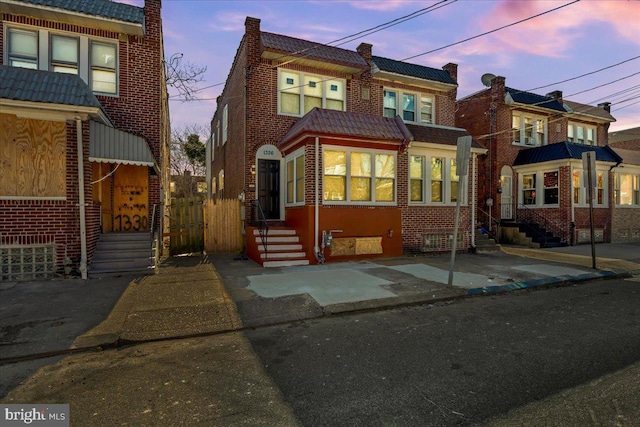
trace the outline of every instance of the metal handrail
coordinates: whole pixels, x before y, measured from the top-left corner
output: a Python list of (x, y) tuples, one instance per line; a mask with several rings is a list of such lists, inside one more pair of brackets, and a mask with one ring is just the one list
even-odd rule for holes
[[(546, 246), (548, 239), (547, 232), (551, 232), (555, 235), (562, 236), (564, 231), (559, 227), (555, 226), (555, 224), (545, 216), (538, 212), (532, 208), (518, 202), (516, 212), (516, 221), (528, 229), (537, 237), (542, 240), (542, 245)], [(531, 223), (535, 223), (541, 226), (545, 231), (543, 234), (540, 230), (532, 226)], [(524, 212), (524, 218), (521, 216)]]
[(266, 257), (268, 250), (267, 245), (269, 226), (266, 216), (258, 199), (257, 199), (252, 202), (252, 204), (255, 209), (255, 214), (256, 216), (255, 220), (259, 228), (258, 229), (259, 233), (263, 246)]
[[(487, 234), (497, 242), (495, 243), (499, 243), (499, 233), (498, 229), (500, 225), (500, 220), (492, 216), (487, 212), (477, 207), (478, 212), (484, 217), (489, 224), (487, 229)], [(493, 230), (495, 226), (495, 231)]]
[(154, 203), (152, 210), (152, 218), (150, 226), (151, 248), (151, 256), (152, 266), (149, 266), (149, 268), (156, 268), (158, 264), (159, 258), (159, 240), (157, 232), (158, 228), (156, 224), (157, 219), (157, 215), (158, 205)]

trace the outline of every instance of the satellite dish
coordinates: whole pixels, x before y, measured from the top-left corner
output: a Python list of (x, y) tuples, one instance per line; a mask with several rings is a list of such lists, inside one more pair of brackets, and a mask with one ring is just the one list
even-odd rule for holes
[(491, 86), (491, 81), (496, 77), (495, 75), (490, 73), (487, 73), (482, 75), (481, 80), (484, 86), (489, 87)]

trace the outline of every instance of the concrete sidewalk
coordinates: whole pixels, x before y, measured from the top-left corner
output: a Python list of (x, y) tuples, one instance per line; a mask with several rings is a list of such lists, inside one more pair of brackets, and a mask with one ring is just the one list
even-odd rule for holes
[(453, 287), (445, 286), (449, 255), (413, 257), (279, 269), (263, 269), (253, 262), (234, 259), (233, 254), (171, 258), (160, 267), (159, 274), (131, 282), (108, 317), (102, 323), (75, 339), (74, 347), (100, 349), (116, 345), (119, 349), (74, 355), (41, 369), (0, 402), (5, 403), (71, 403), (72, 425), (111, 426), (121, 424), (146, 425), (255, 425), (296, 426), (298, 421), (241, 332), (243, 328), (364, 310), (431, 303), (482, 293), (493, 293), (540, 286), (555, 286), (606, 277), (626, 277), (640, 270), (640, 264), (623, 260), (602, 260), (601, 268), (612, 267), (611, 271), (593, 270), (583, 265), (584, 259), (575, 254), (553, 254), (516, 248), (503, 248), (504, 252), (485, 254), (462, 254), (456, 257)]

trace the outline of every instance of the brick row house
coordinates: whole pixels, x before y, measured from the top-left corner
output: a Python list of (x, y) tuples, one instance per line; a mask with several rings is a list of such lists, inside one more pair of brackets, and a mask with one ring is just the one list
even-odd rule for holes
[(458, 100), (456, 125), (466, 129), (489, 149), (480, 166), (478, 207), (483, 223), (499, 235), (501, 241), (546, 246), (586, 243), (591, 241), (590, 219), (588, 193), (583, 174), (582, 156), (585, 151), (595, 151), (596, 159), (594, 202), (594, 221), (595, 241), (610, 242), (615, 234), (612, 218), (616, 205), (614, 194), (615, 171), (624, 162), (620, 154), (608, 146), (608, 128), (614, 120), (610, 112), (610, 104), (604, 103), (594, 106), (582, 104), (563, 99), (561, 90), (542, 95), (506, 87), (505, 77), (486, 75), (482, 79), (488, 88)]
[(609, 145), (622, 159), (622, 163), (613, 169), (614, 177), (614, 208), (612, 220), (612, 242), (640, 242), (640, 127), (639, 127), (609, 133)]
[[(0, 281), (48, 277), (56, 273), (78, 274), (85, 278), (101, 271), (120, 272), (148, 268), (152, 257), (150, 232), (160, 226), (160, 207), (165, 201), (165, 189), (168, 184), (169, 132), (168, 104), (164, 71), (160, 0), (145, 0), (144, 8), (105, 0), (0, 0), (0, 246)], [(124, 234), (124, 240), (142, 239), (142, 251), (119, 241)], [(109, 258), (122, 258), (117, 266), (109, 266)]]
[(260, 31), (260, 20), (248, 17), (245, 22), (245, 30), (211, 123), (211, 137), (208, 143), (210, 197), (243, 200), (246, 255), (266, 266), (302, 264), (367, 257), (394, 257), (404, 253), (448, 250), (453, 245), (454, 217), (458, 194), (461, 195), (460, 225), (456, 244), (466, 250), (474, 245), (475, 176), (478, 156), (487, 151), (474, 140), (468, 165), (469, 183), (457, 173), (456, 148), (458, 138), (470, 136), (465, 130), (455, 127), (455, 113), (457, 90), (457, 66), (451, 63), (436, 69), (375, 56), (371, 45), (363, 43), (354, 51), (324, 45), (283, 35)]

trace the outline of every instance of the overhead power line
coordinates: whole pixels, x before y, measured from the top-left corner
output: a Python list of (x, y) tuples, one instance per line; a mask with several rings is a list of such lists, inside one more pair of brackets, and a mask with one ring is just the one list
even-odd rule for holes
[(576, 3), (581, 0), (575, 0), (571, 2), (526, 18), (483, 33), (478, 35), (467, 38), (429, 51), (415, 55), (402, 59), (404, 61), (432, 53), (478, 38), (501, 30), (527, 21), (541, 16), (555, 11)]

